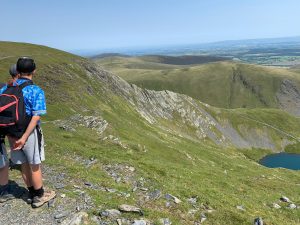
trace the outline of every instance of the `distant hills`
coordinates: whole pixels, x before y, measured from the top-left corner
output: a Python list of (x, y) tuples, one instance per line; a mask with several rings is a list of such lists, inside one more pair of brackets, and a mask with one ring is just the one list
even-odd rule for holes
[(117, 52), (118, 54), (122, 54), (134, 56), (141, 55), (174, 55), (197, 54), (210, 53), (222, 51), (242, 49), (269, 48), (293, 48), (299, 49), (300, 45), (300, 36), (293, 37), (269, 38), (252, 39), (236, 40), (228, 40), (216, 42), (185, 44), (166, 46), (148, 47), (148, 46), (136, 48), (120, 48), (116, 51), (115, 49), (97, 50), (78, 50), (73, 53), (82, 54), (91, 57), (105, 53)]
[(105, 53), (97, 55), (90, 57), (90, 58), (94, 59), (98, 59), (110, 57), (118, 57), (116, 56), (121, 57), (131, 57), (128, 55), (117, 53)]
[(207, 48), (247, 48), (261, 47), (265, 47), (265, 48), (273, 46), (278, 47), (278, 45), (283, 47), (283, 46), (287, 47), (288, 46), (293, 46), (297, 45), (300, 46), (300, 36), (295, 36), (297, 37), (291, 37), (271, 38), (249, 39), (239, 40), (229, 40), (210, 43), (201, 44), (197, 45), (200, 47)]
[(251, 39), (243, 40), (234, 40), (200, 44), (181, 45), (164, 47), (132, 49), (119, 49), (117, 53), (92, 54), (92, 58), (99, 58), (117, 56), (123, 57), (132, 56), (156, 55), (189, 57), (196, 56), (216, 57), (239, 60), (243, 62), (254, 64), (287, 67), (291, 67), (296, 65), (300, 65), (300, 37), (288, 37), (284, 38)]
[(137, 85), (140, 87), (155, 90), (168, 90), (188, 95), (211, 105), (224, 108), (281, 108), (295, 115), (300, 116), (300, 72), (296, 70), (253, 65), (227, 60), (221, 57), (193, 56), (181, 56), (177, 57), (163, 56), (145, 56), (143, 57), (130, 57), (132, 58), (114, 57), (104, 58), (95, 60), (98, 64), (109, 70), (114, 72), (129, 82)]
[[(189, 55), (177, 56), (157, 55), (145, 55), (143, 56), (136, 57), (142, 61), (152, 63), (158, 63), (172, 65), (188, 65), (201, 64), (221, 61), (230, 60), (230, 58), (224, 57), (200, 55)], [(134, 61), (134, 59), (132, 56), (115, 53), (104, 53), (106, 54), (102, 54), (92, 57), (91, 59), (95, 60), (99, 60), (104, 59), (102, 60), (106, 61), (124, 58), (128, 58), (129, 62), (131, 56)]]

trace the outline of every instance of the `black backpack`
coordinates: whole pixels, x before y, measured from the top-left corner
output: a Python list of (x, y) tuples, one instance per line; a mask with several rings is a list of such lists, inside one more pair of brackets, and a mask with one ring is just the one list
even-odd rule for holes
[(29, 85), (33, 85), (33, 81), (29, 80), (20, 85), (12, 86), (14, 85), (7, 85), (7, 89), (0, 95), (0, 136), (4, 136), (8, 135), (13, 136), (19, 138), (23, 135), (32, 117), (26, 115), (26, 111), (22, 89)]

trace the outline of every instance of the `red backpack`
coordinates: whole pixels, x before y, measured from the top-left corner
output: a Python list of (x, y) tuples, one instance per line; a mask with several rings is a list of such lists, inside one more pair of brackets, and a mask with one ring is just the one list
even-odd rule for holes
[(14, 86), (12, 85), (7, 85), (7, 89), (0, 95), (0, 136), (4, 136), (8, 135), (20, 138), (26, 130), (27, 127), (32, 117), (26, 115), (26, 111), (22, 89), (29, 85), (33, 85), (33, 82), (31, 80), (23, 83), (24, 84)]

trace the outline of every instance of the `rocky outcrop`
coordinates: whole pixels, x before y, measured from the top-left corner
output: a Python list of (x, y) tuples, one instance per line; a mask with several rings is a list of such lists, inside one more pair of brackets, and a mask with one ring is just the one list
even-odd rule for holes
[(67, 119), (69, 120), (62, 120), (64, 121), (58, 120), (57, 120), (53, 122), (60, 127), (62, 129), (68, 131), (76, 131), (76, 129), (78, 126), (82, 126), (95, 130), (98, 134), (102, 134), (106, 129), (109, 123), (100, 116), (85, 116), (78, 114), (77, 114)]
[[(129, 84), (121, 78), (113, 74), (103, 70), (102, 68), (96, 65), (87, 63), (83, 65), (90, 75), (101, 80), (104, 85), (103, 87), (103, 91), (111, 91), (115, 94), (122, 97), (134, 107), (140, 115), (142, 117), (150, 123), (172, 132), (176, 133), (180, 136), (184, 136), (188, 138), (193, 138), (199, 140), (208, 139), (219, 145), (226, 146), (234, 146), (240, 148), (251, 148), (251, 147), (277, 150), (282, 150), (285, 146), (284, 144), (278, 149), (268, 133), (267, 129), (261, 129), (258, 133), (254, 130), (248, 132), (244, 126), (244, 131), (236, 130), (229, 122), (219, 121), (204, 109), (211, 107), (210, 106), (183, 94), (180, 94), (169, 91), (155, 91), (140, 88), (133, 84)], [(162, 119), (176, 125), (178, 129), (170, 129), (158, 122)], [(184, 132), (180, 132), (184, 126), (194, 127), (195, 132), (191, 136)], [(294, 89), (293, 94), (296, 98), (297, 93)]]
[(300, 117), (300, 87), (297, 87), (293, 81), (286, 79), (284, 79), (281, 84), (280, 87), (280, 88), (276, 95), (280, 108), (288, 112), (293, 115)]

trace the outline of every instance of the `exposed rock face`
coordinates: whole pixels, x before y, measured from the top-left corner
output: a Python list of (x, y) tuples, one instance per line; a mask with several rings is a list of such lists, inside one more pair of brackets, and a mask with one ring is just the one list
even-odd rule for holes
[(62, 121), (58, 120), (54, 122), (62, 129), (68, 131), (73, 131), (77, 130), (75, 128), (79, 126), (83, 126), (97, 131), (98, 134), (102, 134), (104, 132), (108, 125), (108, 122), (105, 120), (100, 116), (83, 116), (79, 114), (73, 116), (67, 120)]
[(109, 210), (102, 211), (100, 214), (101, 217), (114, 218), (119, 218), (117, 217), (121, 216), (121, 212), (119, 210), (113, 209), (107, 209)]
[(167, 194), (165, 195), (166, 199), (171, 200), (175, 202), (177, 204), (181, 203), (181, 200), (174, 196), (170, 194)]
[(145, 118), (148, 122), (153, 124), (157, 122), (156, 118), (160, 118), (168, 120), (172, 120), (176, 117), (174, 116), (178, 114), (181, 120), (180, 122), (194, 127), (196, 128), (196, 135), (201, 139), (208, 137), (209, 138), (220, 144), (224, 141), (221, 135), (212, 132), (212, 128), (216, 126), (217, 122), (207, 113), (199, 106), (198, 102), (190, 97), (172, 92), (168, 91), (155, 91), (145, 90), (141, 89), (134, 85), (132, 85), (135, 97), (135, 105), (137, 109), (141, 116)]
[[(197, 100), (185, 95), (176, 93), (169, 91), (154, 91), (140, 88), (133, 84), (129, 84), (121, 78), (103, 70), (101, 67), (93, 64), (84, 64), (83, 66), (92, 74), (104, 83), (103, 91), (110, 91), (126, 99), (137, 111), (141, 116), (151, 124), (154, 124), (162, 128), (171, 132), (176, 132), (176, 130), (171, 130), (163, 126), (158, 121), (162, 119), (174, 122), (180, 131), (184, 125), (195, 128), (194, 136), (196, 136), (197, 140), (205, 139), (209, 139), (219, 145), (226, 146), (234, 146), (240, 148), (252, 148), (250, 147), (278, 150), (273, 142), (268, 133), (263, 130), (258, 133), (254, 131), (249, 133), (248, 131), (242, 132), (235, 129), (229, 122), (219, 121), (209, 114), (205, 109), (208, 105), (204, 104)], [(293, 88), (292, 94), (296, 99), (299, 93)], [(177, 133), (188, 138), (193, 138), (187, 134)], [(299, 106), (297, 110), (300, 110), (300, 104)], [(288, 81), (286, 85), (290, 85)], [(284, 148), (284, 144), (280, 147)]]
[(84, 219), (88, 218), (88, 214), (85, 212), (80, 212), (76, 214), (73, 217), (73, 218), (66, 220), (61, 223), (63, 225), (79, 225), (83, 224), (84, 220)]
[(282, 81), (280, 88), (276, 96), (280, 106), (280, 108), (294, 115), (299, 117), (300, 115), (300, 87), (298, 87), (290, 80), (286, 79)]
[(256, 218), (254, 221), (254, 225), (263, 225), (264, 224), (262, 218), (258, 217), (260, 218)]
[(143, 215), (142, 210), (139, 208), (134, 206), (123, 204), (118, 207), (121, 212), (130, 212), (141, 213), (139, 214)]

